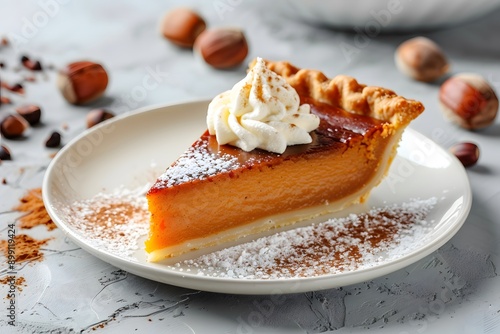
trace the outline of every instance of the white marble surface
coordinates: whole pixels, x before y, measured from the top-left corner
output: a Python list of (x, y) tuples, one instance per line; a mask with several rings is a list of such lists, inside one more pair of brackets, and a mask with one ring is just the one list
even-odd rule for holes
[[(44, 250), (45, 260), (17, 266), (18, 274), (26, 279), (26, 285), (17, 297), (17, 328), (7, 326), (7, 285), (0, 285), (0, 333), (94, 332), (93, 326), (103, 323), (95, 332), (236, 333), (317, 333), (322, 332), (351, 333), (500, 333), (500, 280), (495, 269), (500, 266), (500, 119), (492, 126), (482, 131), (470, 132), (455, 127), (442, 119), (437, 100), (438, 84), (425, 84), (411, 81), (396, 70), (392, 58), (397, 44), (414, 35), (379, 35), (368, 38), (354, 31), (339, 32), (311, 26), (285, 18), (263, 1), (172, 1), (166, 2), (49, 0), (18, 2), (0, 0), (0, 36), (5, 35), (15, 41), (10, 47), (0, 48), (0, 60), (8, 65), (0, 71), (1, 79), (14, 83), (24, 72), (14, 71), (23, 52), (57, 67), (74, 60), (89, 59), (103, 63), (110, 74), (111, 80), (105, 97), (89, 106), (77, 107), (66, 104), (55, 87), (54, 70), (35, 75), (38, 81), (26, 84), (26, 96), (11, 95), (16, 105), (26, 102), (39, 103), (43, 109), (43, 125), (32, 129), (25, 140), (2, 140), (12, 151), (14, 161), (0, 164), (0, 178), (8, 180), (6, 185), (0, 185), (0, 238), (7, 239), (6, 224), (16, 222), (21, 213), (10, 211), (25, 190), (41, 186), (44, 171), (54, 151), (45, 148), (42, 144), (48, 133), (67, 124), (62, 141), (67, 142), (84, 129), (85, 112), (95, 107), (107, 107), (118, 113), (149, 105), (210, 97), (231, 86), (244, 74), (244, 67), (230, 71), (217, 71), (207, 68), (189, 51), (176, 48), (161, 38), (157, 29), (159, 19), (169, 8), (183, 4), (197, 8), (206, 18), (210, 26), (239, 26), (245, 29), (251, 47), (249, 59), (258, 56), (273, 59), (286, 59), (302, 67), (318, 68), (330, 75), (344, 73), (357, 77), (361, 82), (390, 87), (405, 96), (421, 100), (428, 110), (411, 126), (444, 147), (465, 139), (477, 142), (481, 149), (480, 164), (467, 170), (474, 196), (472, 211), (462, 229), (443, 247), (424, 259), (404, 269), (372, 281), (331, 290), (275, 297), (227, 295), (195, 291), (157, 283), (127, 273), (102, 262), (74, 245), (58, 230), (47, 232), (43, 226), (26, 232), (38, 238), (53, 237)], [(500, 10), (460, 27), (425, 33), (441, 45), (451, 60), (452, 72), (476, 72), (484, 75), (500, 92)], [(137, 96), (144, 77), (151, 71), (158, 73), (157, 87)], [(0, 117), (12, 111), (13, 106), (3, 105), (0, 109)], [(0, 278), (6, 275), (6, 265), (3, 259), (0, 268)]]

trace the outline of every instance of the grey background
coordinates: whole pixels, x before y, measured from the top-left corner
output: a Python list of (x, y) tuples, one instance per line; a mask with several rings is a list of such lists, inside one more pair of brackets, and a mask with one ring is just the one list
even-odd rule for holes
[[(0, 164), (0, 177), (7, 179), (7, 185), (0, 185), (0, 230), (2, 239), (7, 239), (5, 225), (14, 221), (21, 215), (11, 210), (25, 190), (41, 186), (44, 171), (54, 151), (44, 148), (43, 141), (53, 129), (62, 131), (65, 143), (84, 129), (86, 111), (96, 107), (106, 107), (118, 113), (149, 105), (210, 97), (229, 88), (245, 74), (245, 66), (229, 71), (216, 71), (205, 66), (191, 51), (178, 49), (162, 39), (158, 31), (159, 20), (168, 9), (182, 4), (196, 8), (206, 19), (210, 26), (239, 26), (245, 30), (250, 44), (249, 60), (257, 56), (278, 60), (288, 60), (301, 67), (320, 69), (330, 76), (342, 73), (356, 77), (361, 83), (390, 87), (402, 95), (423, 101), (427, 111), (410, 126), (446, 148), (459, 141), (474, 141), (481, 147), (480, 164), (467, 170), (474, 198), (471, 214), (460, 231), (442, 248), (420, 261), (404, 269), (372, 281), (332, 290), (276, 297), (227, 295), (194, 291), (161, 284), (128, 274), (93, 257), (67, 240), (59, 230), (48, 232), (42, 227), (27, 232), (38, 238), (53, 237), (45, 250), (45, 261), (27, 264), (18, 271), (28, 282), (18, 297), (17, 332), (92, 332), (92, 326), (104, 322), (100, 332), (233, 333), (317, 333), (321, 332), (354, 333), (374, 332), (387, 333), (500, 333), (500, 281), (495, 268), (499, 266), (500, 196), (499, 119), (489, 128), (475, 132), (462, 130), (444, 120), (438, 106), (439, 83), (427, 84), (412, 81), (398, 72), (394, 65), (394, 51), (401, 42), (418, 34), (430, 37), (441, 45), (451, 62), (451, 73), (474, 72), (484, 76), (500, 92), (500, 10), (462, 26), (410, 34), (381, 34), (365, 39), (353, 30), (336, 31), (323, 27), (315, 27), (286, 16), (265, 1), (222, 1), (228, 10), (220, 11), (220, 1), (170, 1), (166, 2), (112, 1), (45, 1), (15, 2), (3, 0), (0, 4), (0, 36), (8, 36), (14, 43), (0, 50), (0, 59), (8, 66), (0, 71), (2, 79), (13, 83), (28, 72), (15, 70), (20, 55), (25, 53), (57, 68), (71, 61), (89, 59), (104, 64), (111, 78), (105, 97), (91, 105), (77, 107), (67, 104), (56, 89), (54, 69), (36, 75), (37, 82), (25, 84), (26, 96), (11, 95), (15, 105), (32, 102), (43, 107), (43, 125), (31, 129), (26, 140), (2, 140), (12, 150), (14, 161)], [(160, 73), (157, 87), (141, 95), (139, 89), (145, 76), (151, 69)], [(5, 285), (0, 285), (1, 309), (7, 305)], [(0, 117), (12, 111), (13, 106), (3, 105), (0, 109)], [(347, 44), (353, 53), (347, 56), (342, 50)], [(0, 277), (5, 275), (6, 264), (0, 264)], [(6, 326), (6, 318), (1, 316), (0, 327)], [(4, 327), (3, 334), (13, 328)]]

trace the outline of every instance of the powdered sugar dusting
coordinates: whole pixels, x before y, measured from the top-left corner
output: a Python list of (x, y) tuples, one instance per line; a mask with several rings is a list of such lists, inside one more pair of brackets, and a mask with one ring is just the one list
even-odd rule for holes
[(188, 150), (171, 166), (158, 178), (157, 186), (168, 187), (194, 180), (203, 179), (217, 174), (218, 173), (230, 171), (239, 167), (237, 158), (228, 154), (215, 154), (210, 152), (207, 146), (207, 142), (200, 139)]
[(149, 214), (146, 199), (144, 195), (144, 191), (130, 191), (122, 189), (112, 193), (100, 193), (89, 199), (76, 201), (68, 208), (66, 213), (70, 223), (73, 228), (85, 236), (86, 240), (97, 248), (107, 251), (116, 255), (133, 259), (132, 255), (134, 251), (138, 249), (138, 242), (139, 238), (147, 234), (149, 229)]
[(344, 218), (332, 219), (316, 225), (285, 231), (247, 243), (202, 256), (196, 259), (184, 261), (175, 265), (204, 276), (246, 279), (273, 279), (320, 276), (326, 274), (333, 274), (375, 266), (387, 261), (391, 261), (400, 257), (425, 243), (425, 236), (428, 231), (426, 217), (437, 201), (434, 197), (426, 200), (412, 200), (405, 203), (373, 209), (366, 213), (357, 215), (352, 214)]

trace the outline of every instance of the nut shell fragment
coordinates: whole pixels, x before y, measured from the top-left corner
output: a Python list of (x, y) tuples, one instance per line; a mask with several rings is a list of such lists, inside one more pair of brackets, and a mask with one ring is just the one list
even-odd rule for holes
[(104, 109), (94, 109), (89, 112), (86, 117), (87, 124), (87, 128), (90, 128), (102, 122), (115, 116), (113, 113)]

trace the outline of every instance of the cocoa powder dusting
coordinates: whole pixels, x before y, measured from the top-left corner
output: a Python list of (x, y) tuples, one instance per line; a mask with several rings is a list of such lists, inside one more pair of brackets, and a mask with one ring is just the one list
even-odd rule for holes
[(27, 214), (20, 218), (20, 228), (29, 229), (41, 225), (45, 225), (49, 231), (54, 229), (57, 227), (48, 214), (45, 208), (42, 198), (42, 193), (41, 188), (38, 188), (29, 190), (25, 196), (20, 199), (20, 204), (16, 207), (14, 209), (21, 212), (25, 212)]
[[(10, 247), (14, 249), (15, 253), (15, 262), (18, 263), (26, 261), (34, 260), (39, 261), (43, 259), (43, 254), (40, 249), (43, 246), (50, 240), (50, 238), (41, 240), (37, 240), (25, 234), (21, 234), (14, 237), (14, 246), (11, 245)], [(9, 242), (6, 240), (0, 240), (0, 249), (3, 253), (7, 259), (9, 254)]]

